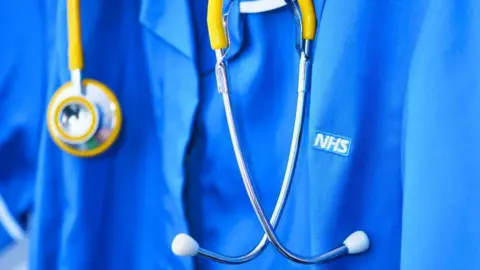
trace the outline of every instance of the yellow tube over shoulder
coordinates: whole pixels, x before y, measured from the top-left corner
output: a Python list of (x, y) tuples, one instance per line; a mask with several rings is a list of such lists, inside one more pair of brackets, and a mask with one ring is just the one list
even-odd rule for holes
[(227, 48), (228, 44), (227, 40), (226, 33), (223, 23), (223, 0), (208, 0), (207, 19), (207, 23), (210, 41), (211, 47), (214, 50)]
[(80, 0), (67, 0), (67, 14), (68, 36), (68, 47), (69, 69), (72, 70), (79, 69), (83, 69), (83, 55), (81, 29), (80, 6)]
[(315, 10), (314, 5), (312, 0), (298, 0), (302, 17), (302, 38), (305, 40), (313, 40), (315, 37), (317, 25)]

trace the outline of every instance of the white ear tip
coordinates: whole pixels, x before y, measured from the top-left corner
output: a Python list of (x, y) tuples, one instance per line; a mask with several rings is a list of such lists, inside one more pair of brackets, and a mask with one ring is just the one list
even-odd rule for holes
[(365, 251), (369, 248), (370, 244), (370, 242), (368, 236), (365, 232), (361, 231), (356, 231), (350, 235), (345, 239), (344, 244), (347, 248), (349, 254), (356, 254), (361, 253)]
[(177, 235), (176, 236), (172, 242), (172, 247), (171, 245), (172, 251), (173, 253), (178, 256), (194, 256), (198, 253), (199, 247), (198, 243), (190, 236), (186, 234), (182, 233)]

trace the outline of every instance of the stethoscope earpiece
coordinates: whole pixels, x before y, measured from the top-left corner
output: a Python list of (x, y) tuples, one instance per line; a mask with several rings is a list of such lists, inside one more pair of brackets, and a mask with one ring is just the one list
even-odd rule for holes
[(73, 155), (81, 157), (90, 157), (98, 155), (106, 151), (116, 140), (120, 131), (122, 120), (119, 104), (114, 94), (104, 85), (97, 81), (88, 79), (83, 81), (83, 85), (85, 94), (80, 93), (71, 83), (67, 83), (57, 90), (53, 96), (50, 102), (47, 113), (47, 125), (51, 136), (55, 143), (63, 150)]

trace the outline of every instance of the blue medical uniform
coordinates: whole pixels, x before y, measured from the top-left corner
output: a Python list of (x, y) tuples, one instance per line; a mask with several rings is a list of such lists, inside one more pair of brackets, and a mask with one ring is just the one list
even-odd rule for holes
[(430, 2), (426, 10), (412, 58), (405, 106), (404, 141), (404, 200), (402, 242), (402, 270), (422, 270), (445, 269), (467, 270), (480, 268), (480, 218), (479, 214), (480, 204), (480, 74), (479, 70), (480, 54), (480, 2), (473, 0), (440, 0)]
[(0, 44), (0, 185), (0, 249), (24, 236), (24, 231), (27, 226), (25, 217), (30, 213), (33, 206), (33, 196), (39, 133), (42, 125), (40, 118), (44, 104), (39, 102), (41, 93), (46, 84), (45, 76), (44, 41), (42, 34), (39, 6), (33, 1), (20, 2), (10, 1), (1, 4), (0, 13), (0, 33), (2, 33), (2, 40)]
[[(281, 240), (296, 253), (311, 255), (326, 251), (342, 243), (343, 239), (355, 230), (364, 230), (370, 235), (373, 246), (367, 254), (342, 259), (327, 265), (305, 266), (291, 263), (270, 247), (254, 261), (241, 266), (226, 266), (199, 258), (195, 261), (199, 269), (399, 269), (402, 214), (402, 190), (401, 157), (403, 104), (410, 63), (404, 56), (412, 55), (414, 39), (408, 35), (417, 27), (415, 13), (411, 11), (413, 2), (384, 1), (380, 3), (365, 1), (316, 1), (319, 28), (314, 50), (312, 81), (299, 158), (290, 197), (277, 232)], [(279, 191), (286, 164), (295, 111), (298, 56), (294, 50), (295, 32), (292, 15), (287, 8), (257, 15), (239, 15), (238, 7), (231, 10), (229, 63), (232, 101), (240, 135), (249, 167), (266, 212), (271, 214)], [(215, 62), (206, 37), (203, 3), (197, 3), (195, 15), (197, 39), (199, 45), (200, 103), (191, 144), (191, 155), (187, 162), (186, 207), (191, 232), (203, 247), (231, 255), (245, 253), (257, 244), (263, 233), (257, 221), (244, 190), (231, 145), (221, 99), (217, 92), (213, 70)], [(322, 148), (316, 142), (318, 134), (328, 134), (336, 139), (343, 138), (350, 142), (347, 153), (339, 154)]]
[[(154, 68), (150, 68), (146, 60), (144, 37), (151, 36), (149, 28), (165, 28), (167, 21), (145, 27), (141, 22), (140, 12), (150, 12), (140, 5), (153, 6), (150, 1), (87, 0), (82, 2), (82, 25), (85, 60), (84, 77), (95, 79), (107, 85), (118, 97), (123, 113), (124, 122), (120, 138), (113, 148), (99, 157), (88, 159), (77, 158), (63, 152), (53, 143), (45, 127), (42, 132), (36, 194), (36, 207), (32, 228), (29, 268), (33, 270), (51, 270), (60, 269), (77, 270), (191, 269), (191, 260), (177, 258), (170, 250), (170, 244), (178, 230), (186, 230), (181, 199), (184, 154), (188, 140), (191, 115), (181, 104), (172, 98), (191, 97), (194, 101), (195, 95), (189, 92), (193, 90), (195, 71), (192, 62), (165, 42), (158, 41)], [(48, 39), (48, 85), (42, 100), (48, 100), (57, 88), (69, 81), (67, 57), (66, 14), (65, 1), (47, 1), (43, 5), (46, 24), (43, 30)], [(161, 2), (154, 4), (161, 8), (167, 2)], [(169, 122), (171, 114), (177, 115)]]
[[(478, 152), (473, 114), (479, 108), (474, 67), (478, 38), (475, 32), (476, 12), (464, 1), (361, 1), (315, 1), (319, 23), (313, 56), (312, 77), (299, 158), (290, 197), (277, 232), (287, 247), (300, 254), (317, 254), (337, 246), (354, 230), (366, 230), (373, 243), (368, 253), (339, 260), (326, 265), (304, 266), (289, 262), (271, 247), (252, 262), (239, 266), (227, 266), (199, 258), (178, 258), (170, 250), (170, 244), (177, 233), (190, 232), (202, 247), (232, 255), (246, 252), (256, 245), (263, 234), (245, 193), (232, 149), (221, 98), (217, 91), (214, 74), (215, 58), (208, 44), (206, 21), (207, 1), (139, 1), (81, 1), (86, 66), (84, 76), (103, 82), (115, 92), (121, 104), (125, 121), (119, 141), (107, 153), (92, 159), (75, 158), (57, 149), (43, 127), (37, 174), (36, 205), (31, 246), (30, 267), (35, 270), (74, 269), (82, 270), (219, 269), (265, 269), (394, 270), (467, 269), (466, 265), (474, 265), (478, 250), (469, 236), (478, 232), (474, 218)], [(295, 31), (292, 15), (287, 8), (255, 15), (239, 15), (238, 2), (232, 10), (229, 23), (231, 47), (228, 54), (232, 103), (246, 159), (266, 213), (272, 213), (284, 173), (295, 113), (298, 55), (294, 49)], [(43, 53), (48, 60), (45, 93), (40, 99), (44, 104), (57, 88), (69, 80), (66, 52), (65, 3), (43, 3), (44, 24), (40, 30), (47, 39)], [(336, 151), (332, 139), (348, 141), (348, 151)], [(453, 184), (452, 172), (465, 171), (465, 182)], [(454, 156), (442, 156), (444, 147), (467, 158), (463, 163)], [(435, 240), (451, 243), (461, 238), (463, 244), (441, 245)], [(448, 113), (454, 105), (463, 118)], [(470, 79), (465, 80), (461, 71), (465, 66)], [(445, 145), (463, 138), (462, 144)], [(444, 195), (456, 188), (456, 196)], [(466, 193), (466, 199), (458, 199), (461, 192)], [(446, 76), (454, 77), (446, 84)]]

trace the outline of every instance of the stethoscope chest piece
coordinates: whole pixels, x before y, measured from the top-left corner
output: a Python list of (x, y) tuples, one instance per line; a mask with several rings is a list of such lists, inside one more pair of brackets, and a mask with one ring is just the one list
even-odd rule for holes
[(53, 140), (61, 149), (73, 155), (83, 157), (88, 157), (95, 156), (104, 152), (115, 142), (119, 134), (122, 122), (122, 118), (119, 104), (115, 96), (106, 86), (95, 80), (87, 79), (83, 81), (83, 94), (73, 87), (72, 83), (68, 83), (59, 88), (52, 98), (49, 105), (47, 115), (47, 123), (48, 129)]

